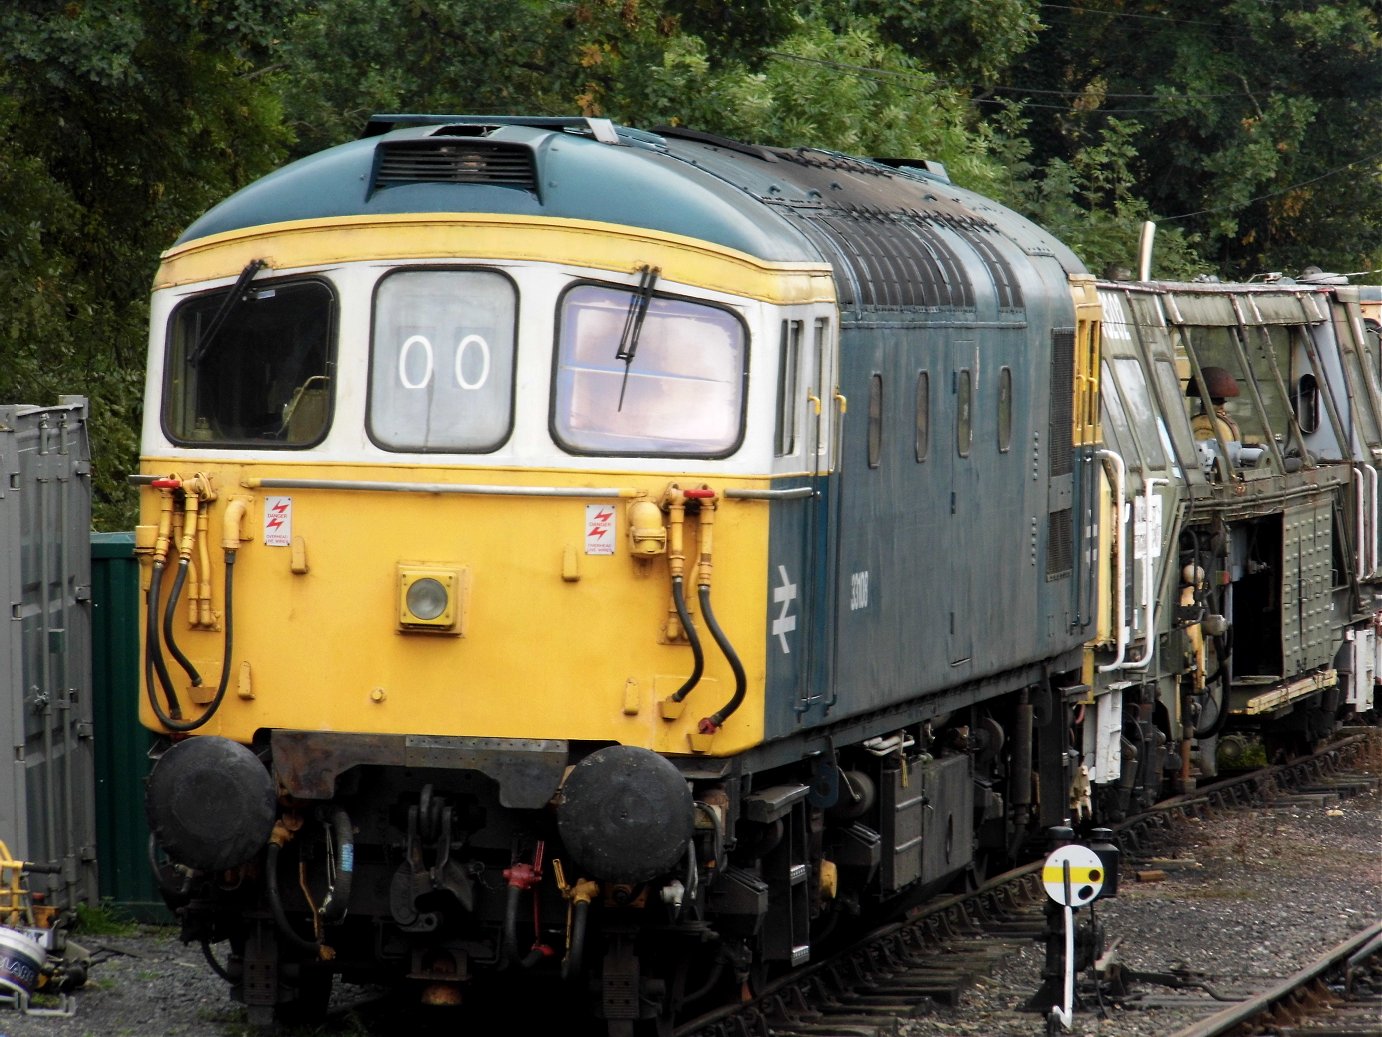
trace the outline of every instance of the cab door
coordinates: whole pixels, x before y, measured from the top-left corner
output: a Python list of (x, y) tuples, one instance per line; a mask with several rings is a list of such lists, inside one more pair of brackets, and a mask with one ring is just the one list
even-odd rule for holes
[(782, 321), (779, 342), (777, 412), (775, 421), (774, 478), (770, 492), (771, 525), (767, 628), (769, 733), (783, 733), (824, 717), (833, 701), (832, 682), (833, 643), (828, 622), (835, 588), (836, 554), (828, 534), (832, 514), (839, 503), (837, 481), (834, 477), (843, 400), (837, 389), (835, 320), (831, 314), (812, 311), (794, 313)]

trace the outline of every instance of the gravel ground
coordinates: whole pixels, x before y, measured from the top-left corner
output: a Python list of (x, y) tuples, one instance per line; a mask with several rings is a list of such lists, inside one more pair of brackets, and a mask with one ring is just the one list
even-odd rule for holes
[[(1125, 863), (1117, 897), (1095, 903), (1110, 943), (1120, 939), (1115, 955), (1125, 968), (1162, 974), (1184, 969), (1222, 994), (1254, 992), (1296, 972), (1322, 952), (1382, 918), (1382, 793), (1375, 789), (1331, 805), (1285, 797), (1270, 808), (1177, 823), (1157, 853), (1169, 859)], [(1035, 1037), (1045, 1033), (1043, 1017), (1021, 1009), (1040, 984), (1044, 950), (1035, 943), (1005, 961), (992, 975), (978, 981), (956, 1008), (928, 1007), (903, 1026), (903, 1037)], [(1101, 1019), (1098, 1004), (1078, 1006), (1072, 1032), (1081, 1037), (1161, 1037), (1206, 1015), (1206, 993), (1138, 982), (1131, 989), (1147, 1006), (1110, 1007)], [(1164, 870), (1164, 879), (1141, 883), (1127, 873), (1137, 868)], [(1199, 1008), (1178, 1008), (1176, 1002), (1195, 1002)]]
[[(1382, 793), (1376, 790), (1332, 805), (1281, 800), (1273, 808), (1180, 823), (1157, 854), (1173, 859), (1161, 881), (1139, 882), (1125, 874), (1117, 898), (1098, 902), (1097, 908), (1120, 960), (1129, 968), (1153, 972), (1189, 968), (1220, 991), (1243, 990), (1250, 982), (1289, 975), (1328, 946), (1382, 917)], [(87, 985), (75, 994), (76, 1014), (70, 1018), (23, 1016), (0, 1006), (0, 1037), (252, 1037), (242, 1007), (229, 999), (226, 985), (209, 971), (198, 948), (181, 946), (171, 930), (149, 927), (129, 935), (78, 938), (97, 955)], [(1039, 983), (1043, 951), (1035, 944), (1021, 949), (973, 987), (955, 1009), (924, 1004), (902, 1028), (903, 1037), (1032, 1037), (1045, 1033), (1042, 1017), (1019, 1009)], [(1136, 988), (1162, 1008), (1114, 1008), (1101, 1020), (1094, 1005), (1076, 1010), (1074, 1033), (1083, 1037), (1160, 1037), (1192, 1018), (1166, 1002), (1204, 996), (1195, 990), (1179, 994), (1165, 987), (1140, 985)], [(431, 1030), (455, 1034), (454, 1025), (402, 1023), (374, 1010), (363, 1016), (340, 1010), (326, 1025), (288, 1031), (301, 1037), (395, 1033), (419, 1037)], [(504, 1032), (523, 1032), (517, 1020), (509, 1019)], [(345, 987), (343, 994), (359, 996), (357, 988)]]

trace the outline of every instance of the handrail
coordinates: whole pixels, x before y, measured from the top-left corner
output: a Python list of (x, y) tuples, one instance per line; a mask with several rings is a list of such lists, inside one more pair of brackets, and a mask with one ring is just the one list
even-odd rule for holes
[(1376, 574), (1379, 564), (1378, 510), (1379, 506), (1378, 496), (1379, 482), (1379, 475), (1375, 466), (1366, 463), (1362, 466), (1370, 473), (1372, 488), (1371, 513), (1371, 553), (1368, 573), (1369, 577)]
[[(1146, 540), (1144, 547), (1143, 611), (1147, 623), (1145, 652), (1141, 659), (1124, 663), (1124, 669), (1147, 669), (1154, 652), (1156, 628), (1155, 615), (1155, 597), (1151, 590), (1155, 568), (1153, 559), (1152, 542), (1153, 532), (1151, 523), (1153, 491), (1157, 484), (1170, 484), (1168, 479), (1149, 477), (1144, 480), (1144, 521), (1146, 525)], [(1158, 528), (1155, 532), (1159, 542), (1160, 532)]]
[(1118, 605), (1115, 618), (1116, 656), (1112, 662), (1098, 667), (1098, 672), (1106, 672), (1120, 668), (1123, 662), (1128, 641), (1127, 628), (1123, 621), (1125, 609), (1126, 571), (1126, 537), (1122, 534), (1123, 513), (1125, 506), (1125, 485), (1126, 465), (1117, 451), (1101, 448), (1095, 451), (1095, 455), (1112, 461), (1116, 472), (1115, 485), (1115, 521), (1120, 529), (1117, 556), (1117, 576), (1115, 582)]
[[(592, 498), (630, 498), (639, 496), (644, 492), (631, 488), (607, 487), (589, 487), (523, 486), (517, 485), (315, 479), (267, 477), (249, 477), (240, 481), (243, 487), (253, 489), (309, 489), (440, 494)], [(816, 490), (810, 486), (781, 489), (732, 488), (724, 490), (724, 496), (737, 499), (766, 501), (803, 499), (815, 496)], [(159, 476), (147, 475), (130, 475), (127, 481), (137, 485), (150, 485)]]
[(603, 487), (522, 486), (518, 485), (403, 482), (351, 480), (276, 478), (250, 477), (242, 480), (240, 485), (253, 489), (315, 489), (442, 494), (514, 496), (599, 498), (623, 498), (639, 496), (642, 491), (629, 488)]
[(1365, 540), (1365, 483), (1362, 470), (1363, 465), (1360, 461), (1357, 467), (1351, 468), (1352, 478), (1356, 485), (1355, 510), (1355, 528), (1357, 532), (1357, 541), (1355, 547), (1355, 560), (1357, 568), (1357, 576), (1359, 580), (1365, 579), (1369, 573), (1367, 562)]
[(734, 499), (757, 500), (786, 500), (807, 498), (815, 495), (816, 491), (811, 485), (787, 489), (772, 489), (728, 488), (723, 491), (723, 496)]

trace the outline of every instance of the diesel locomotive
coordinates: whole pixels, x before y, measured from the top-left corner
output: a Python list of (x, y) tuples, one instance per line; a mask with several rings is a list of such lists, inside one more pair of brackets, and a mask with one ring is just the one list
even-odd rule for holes
[[(650, 133), (591, 118), (395, 115), (374, 118), (362, 138), (287, 166), (209, 210), (163, 256), (153, 291), (136, 547), (144, 563), (144, 724), (160, 735), (147, 794), (151, 860), (188, 940), (201, 940), (256, 1024), (321, 1011), (335, 976), (410, 987), (428, 1004), (464, 1002), (477, 982), (498, 974), (580, 995), (613, 1035), (649, 1029), (804, 961), (840, 918), (969, 877), (1031, 849), (1049, 826), (1125, 812), (1210, 772), (1225, 752), (1294, 725), (1307, 735), (1371, 704), (1379, 435), (1376, 359), (1344, 288), (1241, 290), (1095, 282), (1068, 248), (1023, 218), (950, 182), (938, 165), (742, 143), (671, 126)], [(1211, 369), (1228, 371), (1244, 431), (1193, 431)], [(1371, 361), (1331, 367), (1343, 338)], [(1277, 394), (1261, 393), (1272, 364), (1282, 372)]]

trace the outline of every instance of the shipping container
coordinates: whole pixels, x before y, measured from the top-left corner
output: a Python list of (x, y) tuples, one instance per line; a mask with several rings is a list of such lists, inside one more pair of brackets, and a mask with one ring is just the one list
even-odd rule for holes
[(0, 627), (0, 733), (8, 758), (0, 788), (0, 838), (17, 858), (36, 865), (27, 884), (50, 904), (63, 909), (98, 899), (94, 782), (93, 698), (91, 676), (90, 455), (87, 431), (87, 401), (82, 397), (62, 396), (56, 406), (0, 405), (0, 593), (7, 609)]

